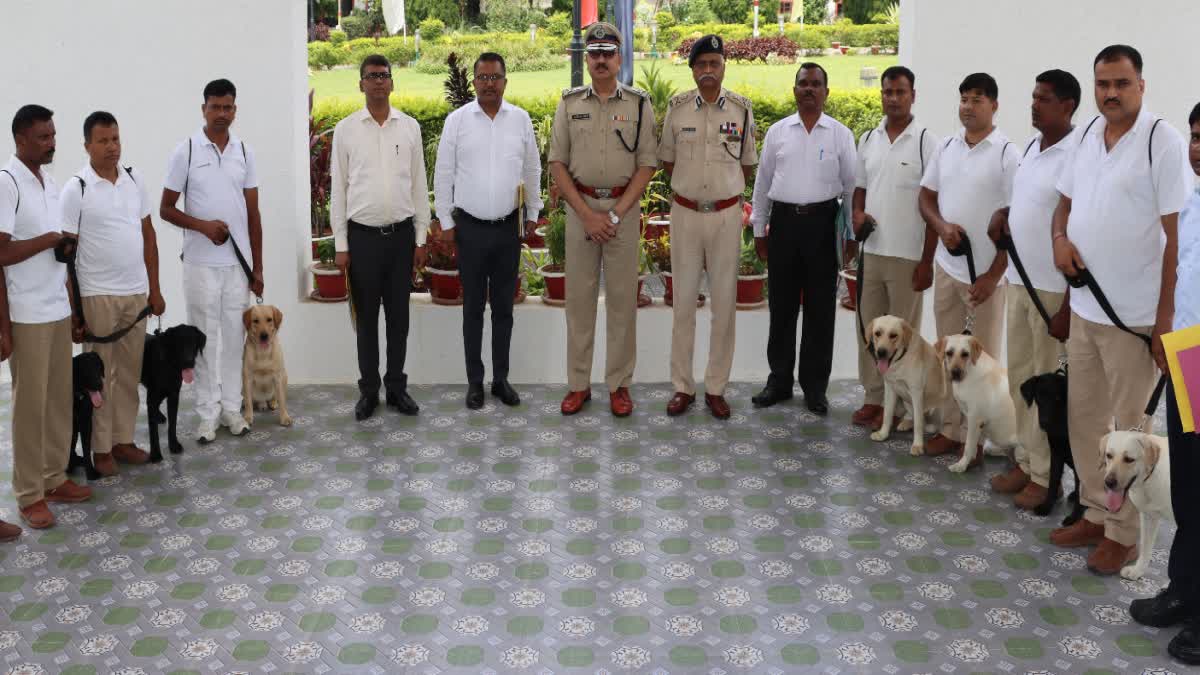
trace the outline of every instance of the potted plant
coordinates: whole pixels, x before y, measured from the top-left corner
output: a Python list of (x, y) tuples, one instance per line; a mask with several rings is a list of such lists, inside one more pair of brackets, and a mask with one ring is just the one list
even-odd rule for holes
[(309, 161), (310, 183), (310, 219), (311, 235), (313, 240), (312, 249), (313, 260), (319, 260), (318, 246), (321, 241), (332, 237), (329, 214), (329, 199), (331, 187), (331, 156), (333, 127), (327, 122), (317, 123), (312, 114), (314, 92), (310, 89), (308, 102), (309, 112)]
[(318, 244), (318, 252), (319, 260), (309, 265), (314, 277), (314, 290), (310, 297), (315, 300), (333, 302), (346, 300), (348, 293), (348, 284), (345, 276), (339, 268), (334, 263), (336, 253), (333, 239), (323, 239)]
[(766, 271), (766, 263), (758, 257), (751, 229), (744, 229), (739, 261), (737, 284), (736, 307), (740, 309), (755, 309), (763, 306), (766, 302), (764, 288), (767, 276)]
[(425, 268), (430, 274), (430, 292), (432, 301), (436, 304), (447, 305), (461, 305), (463, 301), (462, 288), (458, 268), (457, 253), (453, 244), (444, 236), (439, 224), (435, 220), (430, 227), (430, 233), (426, 243), (427, 256)]
[(671, 270), (670, 247), (669, 231), (661, 234), (655, 238), (647, 238), (643, 247), (644, 255), (651, 270), (656, 271), (661, 275), (665, 288), (664, 301), (667, 305), (671, 305), (673, 292)]
[(664, 171), (659, 170), (648, 184), (641, 202), (643, 232), (646, 239), (657, 239), (669, 226), (669, 215), (671, 200), (670, 179)]
[(545, 296), (546, 280), (541, 276), (540, 268), (551, 263), (547, 250), (541, 249), (535, 249), (525, 244), (521, 252), (520, 275), (525, 294), (529, 296)]
[(637, 308), (649, 306), (653, 301), (649, 295), (643, 292), (645, 280), (649, 277), (653, 269), (653, 262), (650, 258), (647, 248), (648, 243), (643, 234), (639, 241), (639, 255), (637, 301)]
[(557, 306), (565, 305), (565, 273), (566, 215), (564, 210), (557, 209), (551, 213), (549, 224), (546, 226), (545, 237), (549, 259), (549, 263), (541, 266), (539, 271), (545, 282), (545, 293), (542, 297), (545, 303)]

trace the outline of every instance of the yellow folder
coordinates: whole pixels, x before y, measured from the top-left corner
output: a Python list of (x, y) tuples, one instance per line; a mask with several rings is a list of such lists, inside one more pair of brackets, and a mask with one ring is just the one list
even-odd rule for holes
[[(1194, 392), (1200, 388), (1200, 370), (1195, 367), (1192, 349), (1200, 349), (1200, 324), (1161, 335), (1174, 392), (1179, 411), (1183, 431), (1191, 433), (1196, 432), (1196, 416), (1194, 408), (1200, 401), (1193, 402), (1189, 394), (1189, 387)], [(1180, 353), (1189, 352), (1188, 363), (1181, 363)]]

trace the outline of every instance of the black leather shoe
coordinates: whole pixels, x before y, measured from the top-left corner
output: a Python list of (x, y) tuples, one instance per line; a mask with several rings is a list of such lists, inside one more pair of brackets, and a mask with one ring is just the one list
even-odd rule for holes
[(378, 394), (362, 394), (355, 406), (354, 412), (356, 421), (361, 421), (370, 418), (374, 413), (377, 407), (379, 401)]
[(1169, 655), (1182, 663), (1193, 666), (1200, 665), (1200, 621), (1189, 621), (1185, 626), (1169, 643), (1167, 649)]
[[(1181, 598), (1171, 590), (1169, 586), (1151, 598), (1145, 598), (1132, 601), (1129, 608), (1129, 612), (1132, 618), (1140, 624), (1151, 627), (1160, 628), (1166, 628), (1182, 622), (1190, 616)], [(1196, 648), (1200, 648), (1199, 642)]]
[(507, 380), (497, 380), (492, 382), (491, 391), (492, 395), (496, 397), (503, 403), (508, 406), (516, 406), (520, 404), (520, 398), (518, 394), (508, 382)]
[(805, 399), (806, 407), (812, 412), (818, 415), (824, 416), (828, 414), (828, 400), (824, 394), (811, 396), (805, 395)]
[(392, 408), (403, 414), (412, 416), (418, 414), (419, 410), (419, 406), (406, 391), (398, 392), (393, 392), (389, 391), (386, 396), (386, 402), (387, 406)]
[(792, 399), (793, 394), (790, 388), (786, 389), (769, 382), (760, 392), (752, 397), (752, 402), (755, 407), (769, 407), (779, 402)]
[(465, 400), (466, 405), (469, 409), (478, 410), (484, 405), (485, 397), (482, 383), (470, 383), (468, 389)]

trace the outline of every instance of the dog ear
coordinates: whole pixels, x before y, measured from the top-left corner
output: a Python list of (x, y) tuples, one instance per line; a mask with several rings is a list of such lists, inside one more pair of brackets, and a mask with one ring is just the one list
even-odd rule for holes
[(1138, 438), (1138, 442), (1142, 445), (1144, 462), (1149, 469), (1145, 476), (1147, 480), (1155, 470), (1160, 459), (1160, 448), (1158, 444), (1151, 439), (1150, 440)]
[(253, 308), (248, 308), (243, 312), (242, 317), (245, 330), (249, 331), (251, 324), (251, 320)]
[(1020, 386), (1020, 392), (1028, 407), (1032, 407), (1039, 376), (1035, 375), (1024, 381)]
[(903, 321), (901, 325), (901, 344), (906, 350), (909, 346), (913, 336), (913, 328), (907, 321)]
[(1106, 459), (1105, 456), (1108, 442), (1112, 432), (1108, 432), (1102, 436), (1099, 442), (1099, 469), (1102, 471), (1106, 463)]
[(977, 363), (980, 355), (983, 351), (982, 345), (978, 339), (973, 336), (969, 337), (970, 355), (970, 360), (973, 366)]
[(274, 321), (276, 330), (278, 330), (282, 322), (283, 314), (281, 310), (277, 307), (272, 307), (274, 317)]
[(946, 340), (945, 336), (940, 336), (935, 343), (934, 348), (937, 353), (939, 361), (944, 360), (945, 354), (945, 346)]

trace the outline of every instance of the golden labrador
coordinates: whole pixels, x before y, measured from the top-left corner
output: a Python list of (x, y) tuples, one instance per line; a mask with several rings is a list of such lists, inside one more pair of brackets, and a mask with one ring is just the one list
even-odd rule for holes
[(938, 410), (950, 395), (950, 388), (939, 354), (932, 345), (918, 334), (909, 323), (900, 317), (885, 315), (872, 320), (868, 327), (868, 339), (875, 349), (874, 359), (885, 385), (883, 421), (882, 427), (870, 435), (873, 440), (879, 442), (888, 440), (896, 410), (897, 398), (907, 407), (907, 413), (897, 428), (901, 431), (913, 428), (913, 440), (910, 452), (913, 456), (924, 455), (925, 414)]
[(1002, 451), (1014, 453), (1019, 444), (1014, 403), (1010, 394), (1006, 369), (995, 359), (985, 351), (977, 338), (966, 334), (939, 338), (938, 349), (944, 353), (944, 365), (951, 381), (952, 395), (959, 405), (966, 427), (963, 456), (959, 461), (949, 466), (950, 471), (960, 473), (967, 470), (978, 454), (980, 442), (985, 438)]
[(283, 317), (281, 310), (271, 305), (256, 305), (246, 310), (243, 314), (246, 336), (243, 361), (243, 413), (247, 425), (253, 425), (254, 410), (278, 409), (280, 426), (292, 426), (292, 420), (287, 411), (286, 396), (288, 379), (281, 346), (278, 340), (278, 333)]
[(1127, 497), (1139, 511), (1140, 531), (1136, 562), (1122, 568), (1120, 574), (1124, 579), (1137, 580), (1145, 574), (1155, 545), (1160, 524), (1164, 520), (1176, 524), (1171, 498), (1169, 447), (1167, 438), (1134, 431), (1114, 431), (1102, 437), (1100, 445), (1103, 451), (1104, 481), (1106, 493), (1106, 508), (1112, 513), (1119, 512)]

